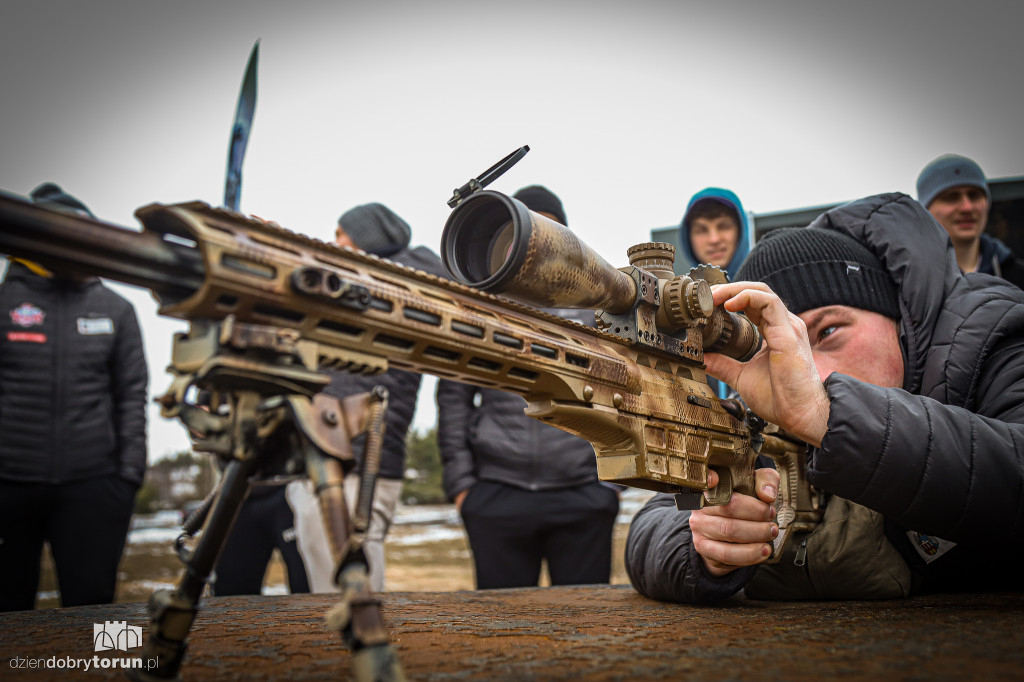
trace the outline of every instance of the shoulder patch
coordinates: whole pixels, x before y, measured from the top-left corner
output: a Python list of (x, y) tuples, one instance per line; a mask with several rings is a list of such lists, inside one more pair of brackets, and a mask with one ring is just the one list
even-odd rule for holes
[(907, 534), (914, 548), (925, 562), (927, 564), (937, 559), (954, 547), (957, 544), (937, 537), (924, 534), (913, 531), (908, 531)]

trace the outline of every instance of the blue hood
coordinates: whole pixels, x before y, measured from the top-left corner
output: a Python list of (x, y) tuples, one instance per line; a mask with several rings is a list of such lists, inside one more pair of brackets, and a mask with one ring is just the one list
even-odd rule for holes
[(740, 231), (736, 251), (725, 269), (731, 280), (749, 253), (750, 230), (748, 217), (737, 195), (730, 190), (714, 187), (709, 187), (697, 193), (691, 198), (679, 227), (680, 231), (679, 238), (683, 254), (694, 265), (699, 264), (693, 251), (689, 236), (688, 217), (694, 205), (700, 200), (709, 198), (717, 200), (736, 210), (740, 220)]

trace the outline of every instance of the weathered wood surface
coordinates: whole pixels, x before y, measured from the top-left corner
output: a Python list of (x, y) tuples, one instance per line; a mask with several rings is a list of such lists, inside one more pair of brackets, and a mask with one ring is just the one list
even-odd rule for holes
[[(386, 622), (410, 680), (542, 680), (555, 679), (628, 680), (700, 679), (725, 680), (829, 679), (914, 680), (1024, 679), (1024, 594), (937, 595), (883, 602), (773, 603), (737, 599), (713, 608), (661, 603), (645, 599), (626, 585), (427, 593), (384, 593), (383, 597)], [(206, 599), (194, 627), (184, 673), (185, 680), (326, 680), (349, 679), (349, 656), (337, 635), (325, 629), (322, 615), (336, 602), (335, 595), (299, 595), (275, 597), (226, 597)], [(148, 631), (145, 603), (134, 603), (0, 614), (0, 679), (124, 679), (121, 670), (17, 669), (18, 660), (81, 659), (103, 656), (123, 657), (139, 651), (93, 653), (93, 624), (120, 620)]]

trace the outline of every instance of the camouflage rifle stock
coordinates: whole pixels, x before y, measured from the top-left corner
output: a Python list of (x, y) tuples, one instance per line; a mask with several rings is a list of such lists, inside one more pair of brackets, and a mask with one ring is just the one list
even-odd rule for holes
[[(722, 403), (707, 385), (702, 352), (712, 349), (742, 359), (754, 354), (761, 343), (756, 328), (744, 318), (714, 307), (706, 275), (673, 276), (671, 245), (650, 242), (629, 249), (630, 265), (617, 271), (563, 227), (499, 192), (477, 191), (459, 202), (446, 225), (442, 252), (448, 270), (474, 287), (425, 274), (358, 251), (317, 241), (266, 222), (197, 202), (173, 205), (149, 204), (135, 212), (144, 229), (138, 232), (93, 219), (51, 211), (9, 194), (0, 194), (0, 251), (58, 267), (150, 288), (160, 304), (159, 314), (190, 321), (189, 333), (177, 336), (170, 371), (177, 377), (162, 401), (166, 417), (183, 417), (186, 390), (229, 364), (240, 372), (246, 360), (221, 357), (210, 367), (217, 346), (277, 353), (280, 373), (334, 368), (375, 374), (390, 366), (521, 394), (529, 415), (588, 440), (594, 447), (601, 479), (650, 490), (675, 493), (681, 508), (726, 503), (734, 491), (752, 495), (755, 449), (741, 411)], [(542, 306), (598, 309), (598, 330), (567, 321), (506, 297)], [(719, 473), (720, 484), (706, 494), (708, 468)], [(776, 542), (776, 557), (789, 534), (784, 525)], [(793, 469), (791, 479), (802, 480), (802, 470)]]

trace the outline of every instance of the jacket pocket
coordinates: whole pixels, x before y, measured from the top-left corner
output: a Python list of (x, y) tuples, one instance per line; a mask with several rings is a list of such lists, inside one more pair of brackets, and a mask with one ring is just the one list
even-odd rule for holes
[(809, 534), (790, 538), (779, 562), (775, 564), (761, 565), (745, 589), (747, 596), (754, 599), (789, 600), (897, 599), (908, 596), (911, 588), (911, 572), (906, 563), (885, 536), (883, 515), (834, 495), (829, 501), (821, 524)]

